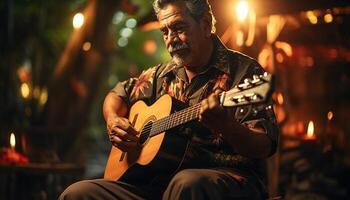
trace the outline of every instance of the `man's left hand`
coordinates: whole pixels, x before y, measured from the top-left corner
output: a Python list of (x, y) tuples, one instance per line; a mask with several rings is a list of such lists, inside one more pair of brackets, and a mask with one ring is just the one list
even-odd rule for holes
[(202, 100), (200, 110), (199, 121), (203, 123), (207, 128), (211, 129), (214, 133), (218, 133), (223, 131), (231, 119), (230, 119), (229, 115), (220, 104), (219, 100), (217, 95), (213, 94), (214, 95), (210, 95), (207, 99)]

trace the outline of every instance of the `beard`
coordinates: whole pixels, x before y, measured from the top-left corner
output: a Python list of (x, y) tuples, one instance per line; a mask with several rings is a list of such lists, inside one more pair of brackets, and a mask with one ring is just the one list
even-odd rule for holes
[(176, 54), (172, 56), (172, 60), (177, 64), (175, 65), (181, 66), (185, 66), (187, 63), (185, 57), (185, 55), (182, 55)]
[(168, 51), (171, 55), (172, 56), (172, 60), (179, 66), (183, 66), (187, 64), (188, 64), (189, 56), (189, 46), (185, 43), (176, 43), (174, 44), (169, 46)]

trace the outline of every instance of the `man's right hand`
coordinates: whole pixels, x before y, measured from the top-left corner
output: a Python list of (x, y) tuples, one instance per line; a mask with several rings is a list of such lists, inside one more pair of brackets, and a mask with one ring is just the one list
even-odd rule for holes
[(138, 136), (137, 138), (138, 133), (131, 124), (129, 120), (125, 118), (116, 116), (112, 116), (107, 118), (107, 127), (109, 138), (112, 144), (116, 147), (125, 152), (127, 152), (133, 149), (137, 146)]

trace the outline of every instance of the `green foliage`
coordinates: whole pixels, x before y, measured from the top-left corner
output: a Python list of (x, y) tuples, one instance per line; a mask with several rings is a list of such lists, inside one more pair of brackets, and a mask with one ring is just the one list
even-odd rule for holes
[(51, 81), (52, 73), (65, 46), (73, 30), (72, 23), (72, 18), (75, 12), (79, 11), (86, 2), (86, 0), (58, 1), (52, 0), (34, 0), (28, 1), (14, 0), (0, 2), (0, 22), (1, 26), (0, 35), (0, 96), (3, 96), (0, 100), (0, 117), (1, 125), (19, 127), (40, 123), (42, 116), (43, 108), (39, 108), (37, 99), (31, 97), (28, 99), (23, 99), (20, 92), (20, 87), (23, 82), (19, 77), (18, 72), (19, 68), (25, 68), (29, 79), (25, 81), (33, 88), (47, 88)]

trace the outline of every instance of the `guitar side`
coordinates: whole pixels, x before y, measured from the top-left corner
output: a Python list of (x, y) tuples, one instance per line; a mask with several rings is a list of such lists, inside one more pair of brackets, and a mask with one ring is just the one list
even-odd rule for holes
[[(137, 163), (141, 165), (146, 165), (150, 163), (155, 157), (159, 151), (163, 141), (165, 132), (164, 132), (150, 138), (146, 144), (142, 148), (138, 148), (133, 151), (124, 154), (121, 150), (113, 146), (110, 153), (107, 163), (104, 175), (105, 179), (117, 180), (131, 167)], [(172, 108), (172, 100), (169, 95), (165, 95), (160, 98), (153, 104), (151, 106), (147, 106), (143, 101), (139, 101), (134, 104), (131, 108), (129, 114), (129, 122), (135, 122), (134, 126), (137, 131), (141, 131), (144, 126), (150, 121), (154, 121), (165, 117), (170, 115)]]

